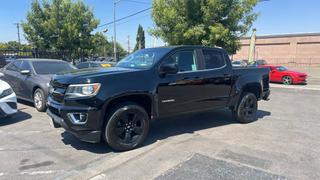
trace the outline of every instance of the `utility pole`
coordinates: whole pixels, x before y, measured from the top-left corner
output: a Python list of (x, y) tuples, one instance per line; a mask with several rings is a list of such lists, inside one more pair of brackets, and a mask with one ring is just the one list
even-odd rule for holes
[(128, 50), (127, 54), (130, 54), (130, 36), (128, 34), (128, 41), (127, 42), (128, 46)]
[(20, 34), (20, 24), (18, 23), (13, 23), (16, 25), (18, 34), (19, 50), (21, 45)]
[(120, 0), (113, 0), (113, 17), (114, 33), (114, 60), (117, 61), (117, 54), (116, 39), (116, 4), (120, 2)]

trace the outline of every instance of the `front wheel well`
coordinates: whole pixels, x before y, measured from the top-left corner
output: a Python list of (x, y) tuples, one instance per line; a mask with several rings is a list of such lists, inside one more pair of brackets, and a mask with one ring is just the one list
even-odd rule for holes
[(106, 112), (109, 112), (109, 110), (118, 105), (122, 103), (128, 102), (132, 102), (137, 104), (145, 109), (149, 116), (150, 119), (152, 115), (152, 101), (150, 97), (151, 96), (146, 95), (142, 95), (138, 94), (140, 95), (128, 95), (119, 97), (114, 99), (109, 102), (106, 108)]

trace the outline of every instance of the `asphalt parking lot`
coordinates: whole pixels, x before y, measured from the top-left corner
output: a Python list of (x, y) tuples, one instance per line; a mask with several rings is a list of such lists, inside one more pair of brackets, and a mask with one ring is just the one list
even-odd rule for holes
[(259, 105), (258, 120), (249, 124), (239, 124), (233, 120), (229, 111), (218, 111), (176, 118), (159, 120), (153, 123), (147, 140), (143, 147), (132, 151), (119, 153), (113, 151), (103, 144), (92, 144), (81, 142), (62, 129), (53, 129), (50, 120), (45, 113), (39, 113), (27, 103), (19, 103), (19, 113), (10, 119), (0, 120), (0, 135), (1, 139), (0, 148), (0, 179), (130, 179), (250, 179), (320, 179), (320, 108), (320, 89), (289, 88), (273, 87), (270, 101), (261, 101)]

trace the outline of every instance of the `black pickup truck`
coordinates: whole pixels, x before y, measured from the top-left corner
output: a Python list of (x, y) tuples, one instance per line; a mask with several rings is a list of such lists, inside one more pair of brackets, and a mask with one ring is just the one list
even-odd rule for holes
[(62, 127), (83, 141), (94, 142), (106, 141), (111, 148), (120, 151), (129, 150), (137, 147), (143, 142), (148, 133), (150, 120), (186, 113), (204, 111), (221, 108), (229, 108), (237, 120), (242, 123), (255, 121), (257, 109), (257, 100), (267, 100), (270, 93), (269, 86), (269, 68), (247, 68), (233, 69), (226, 51), (222, 49), (197, 46), (180, 46), (176, 47), (162, 47), (139, 50), (123, 59), (114, 67), (103, 69), (91, 69), (79, 70), (63, 74), (55, 75), (50, 83), (47, 114), (53, 119), (54, 128)]

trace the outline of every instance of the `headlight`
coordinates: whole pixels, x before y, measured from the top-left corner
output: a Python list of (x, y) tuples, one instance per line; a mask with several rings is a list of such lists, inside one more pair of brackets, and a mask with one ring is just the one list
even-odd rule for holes
[(86, 97), (90, 97), (95, 96), (98, 92), (100, 88), (101, 84), (99, 83), (95, 83), (93, 84), (77, 84), (69, 85), (68, 89), (67, 90), (65, 96), (67, 98), (75, 98)]
[(1, 98), (11, 95), (13, 93), (14, 93), (12, 89), (13, 88), (10, 88), (5, 90), (0, 94), (0, 98)]

